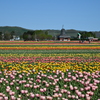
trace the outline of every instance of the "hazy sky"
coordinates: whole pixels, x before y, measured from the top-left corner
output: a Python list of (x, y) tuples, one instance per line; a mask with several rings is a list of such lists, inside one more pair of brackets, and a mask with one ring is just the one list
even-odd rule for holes
[(0, 26), (17, 26), (29, 29), (34, 29), (32, 30), (41, 29), (59, 29), (59, 31), (62, 27), (63, 24), (64, 26), (64, 28), (67, 29), (73, 29), (85, 31), (100, 31), (100, 0), (0, 0)]

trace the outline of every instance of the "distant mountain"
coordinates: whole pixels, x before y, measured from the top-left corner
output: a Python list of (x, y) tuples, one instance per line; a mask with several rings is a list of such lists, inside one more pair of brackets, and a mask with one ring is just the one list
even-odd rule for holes
[[(28, 31), (35, 31), (35, 30), (26, 29), (21, 27), (11, 27), (11, 26), (4, 26), (4, 27), (0, 27), (0, 32), (2, 32), (2, 33), (7, 33), (7, 32), (9, 33), (13, 31), (16, 33), (16, 35), (20, 36), (23, 35), (23, 33)], [(76, 37), (78, 32), (83, 32), (84, 31), (74, 30), (74, 29), (65, 30), (66, 33), (68, 36), (71, 36), (71, 37)], [(51, 29), (48, 29), (48, 30), (43, 30), (43, 31), (48, 31), (48, 34), (54, 36), (60, 35), (61, 30), (51, 30)], [(93, 31), (93, 33), (95, 33), (96, 34), (96, 37), (100, 38), (100, 31)], [(91, 31), (92, 32), (92, 31)]]

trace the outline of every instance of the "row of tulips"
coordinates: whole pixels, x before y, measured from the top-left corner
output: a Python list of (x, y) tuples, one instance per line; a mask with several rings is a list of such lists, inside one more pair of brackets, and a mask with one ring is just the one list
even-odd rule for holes
[(100, 62), (66, 62), (68, 63), (64, 62), (53, 62), (45, 63), (39, 62), (31, 63), (31, 64), (26, 61), (27, 62), (16, 62), (18, 63), (10, 62), (0, 62), (0, 70), (5, 71), (5, 70), (8, 71), (16, 70), (20, 72), (20, 73), (22, 72), (26, 72), (26, 73), (30, 72), (33, 73), (31, 72), (34, 68), (35, 72), (35, 74), (39, 72), (41, 69), (45, 74), (48, 69), (49, 69), (52, 74), (52, 71), (61, 70), (59, 71), (65, 72), (67, 68), (68, 69), (75, 70), (82, 72), (84, 71), (91, 72), (91, 73), (96, 71), (100, 71)]
[(76, 45), (74, 44), (81, 45), (88, 45), (86, 44), (90, 45), (95, 45), (93, 44), (98, 45), (100, 44), (100, 41), (93, 41), (89, 44), (88, 41), (86, 41), (83, 43), (79, 43), (79, 41), (0, 41), (0, 45)]
[(60, 52), (56, 53), (50, 53), (50, 52), (45, 54), (40, 52), (37, 54), (33, 53), (35, 54), (31, 53), (20, 53), (19, 55), (19, 51), (13, 54), (11, 52), (9, 53), (0, 54), (1, 59), (3, 57), (5, 57), (5, 59), (14, 58), (12, 57), (16, 58), (17, 56), (17, 58), (22, 57), (28, 57), (26, 58), (30, 57), (28, 58), (32, 57), (36, 57), (37, 58), (38, 57), (43, 59), (44, 56), (44, 58), (47, 57), (53, 57), (58, 58), (58, 59), (63, 57), (66, 58), (73, 58), (77, 57), (78, 58), (79, 56), (80, 60), (82, 58), (84, 59), (88, 59), (92, 58), (93, 59), (94, 58), (95, 59), (99, 57), (100, 57), (100, 53), (58, 53)]
[(56, 47), (52, 46), (43, 46), (39, 47), (41, 46), (37, 47), (19, 47), (15, 46), (17, 47), (0, 47), (1, 50), (70, 50), (68, 49), (74, 50), (78, 50), (91, 49), (100, 49), (100, 46), (96, 46), (98, 47), (94, 46), (94, 47), (87, 46), (83, 47), (85, 46), (75, 46), (73, 47), (69, 46), (71, 47), (59, 46), (54, 46)]
[(44, 70), (44, 72), (49, 69), (52, 71), (55, 70), (59, 69), (57, 70), (65, 71), (67, 69), (77, 70), (82, 72), (83, 71), (87, 71), (91, 72), (100, 71), (100, 57), (99, 53), (97, 54), (89, 54), (85, 53), (87, 54), (82, 53), (84, 54), (64, 54), (66, 55), (60, 54), (18, 54), (20, 55), (16, 54), (0, 54), (0, 65), (1, 70), (12, 70), (10, 71), (15, 70), (25, 71), (27, 72), (32, 69), (36, 69), (37, 73), (39, 69), (40, 70)]
[(18, 54), (20, 55), (16, 54), (0, 54), (0, 68), (2, 71), (6, 70), (10, 71), (15, 70), (19, 70), (21, 72), (27, 72), (27, 73), (31, 70), (33, 69), (36, 70), (36, 74), (39, 70), (41, 70), (45, 72), (49, 69), (51, 70), (51, 72), (55, 70), (59, 70), (65, 72), (66, 69), (69, 69), (81, 71), (81, 72), (86, 71), (91, 72), (100, 71), (100, 57), (99, 53), (97, 54), (89, 54), (85, 53), (87, 54), (64, 54), (66, 55), (60, 54)]
[(86, 58), (80, 57), (59, 57), (61, 56), (55, 57), (36, 57), (32, 56), (34, 57), (31, 57), (27, 56), (29, 57), (25, 56), (17, 57), (9, 56), (11, 57), (6, 57), (0, 56), (0, 61), (5, 62), (22, 62), (26, 61), (30, 63), (39, 62), (45, 63), (54, 62), (100, 62), (100, 57), (94, 57), (90, 58), (86, 57), (88, 58), (84, 57)]
[[(96, 73), (89, 73), (84, 71), (83, 73), (82, 73), (78, 71), (67, 70), (64, 72), (57, 70), (52, 72), (52, 74), (51, 75), (50, 70), (47, 70), (47, 73), (44, 73), (40, 70), (37, 74), (33, 74), (29, 72), (30, 73), (19, 73), (18, 71), (14, 71), (14, 70), (10, 72), (12, 73), (7, 73), (6, 71), (2, 72), (0, 70), (0, 100), (73, 100), (71, 99), (78, 100), (100, 100), (100, 71), (96, 71)], [(34, 73), (34, 70), (33, 71)]]

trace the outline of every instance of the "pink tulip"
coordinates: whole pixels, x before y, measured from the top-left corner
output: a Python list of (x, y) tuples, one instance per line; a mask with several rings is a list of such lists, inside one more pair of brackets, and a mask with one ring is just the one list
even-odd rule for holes
[(58, 93), (54, 93), (53, 97), (59, 97)]
[(67, 94), (70, 95), (71, 94), (70, 91), (67, 91)]
[(76, 73), (75, 75), (77, 79), (79, 77)]
[(60, 97), (62, 97), (62, 94), (60, 93), (57, 95)]
[(66, 78), (65, 77), (64, 82), (67, 82), (69, 80)]
[(88, 78), (85, 74), (84, 78), (87, 80)]
[(76, 77), (74, 76), (72, 76), (72, 80), (76, 80)]
[(30, 85), (31, 84), (26, 84), (26, 87), (29, 87)]
[(17, 98), (17, 100), (21, 100), (21, 98)]
[(10, 85), (14, 85), (13, 81), (12, 83), (11, 81)]
[(3, 100), (3, 97), (0, 97), (0, 100)]
[(83, 94), (81, 94), (81, 97), (84, 98), (86, 96)]
[(66, 93), (67, 93), (67, 90), (65, 88), (63, 92)]
[(99, 86), (92, 86), (92, 90), (95, 91), (98, 87)]
[(46, 87), (49, 87), (49, 84), (46, 84)]
[(56, 93), (58, 90), (59, 92), (59, 88), (55, 88)]
[(38, 88), (37, 85), (34, 85), (34, 89)]
[(70, 76), (72, 75), (68, 75), (68, 78), (72, 77)]
[(72, 85), (70, 85), (70, 90), (73, 90), (74, 89)]
[(19, 74), (19, 78), (22, 78), (24, 76), (20, 75)]
[(98, 84), (94, 82), (93, 85), (97, 86), (96, 85)]
[(75, 95), (72, 95), (71, 98), (74, 99), (75, 99)]
[(4, 81), (0, 80), (0, 84), (1, 83)]
[(46, 100), (46, 97), (44, 96), (40, 96), (40, 100)]
[(30, 95), (31, 98), (34, 98), (35, 96), (32, 92)]
[(21, 93), (24, 94), (24, 90), (21, 90)]
[(40, 83), (42, 81), (40, 79), (36, 79), (36, 82)]
[(82, 88), (80, 88), (80, 91), (84, 91), (84, 89)]
[(26, 80), (22, 80), (22, 83), (26, 83)]
[(31, 88), (34, 86), (32, 85), (28, 86)]
[(16, 94), (14, 93), (16, 92), (12, 92), (12, 95)]
[(0, 92), (0, 96), (3, 96), (5, 94), (1, 93)]
[(57, 75), (54, 75), (54, 78), (57, 78)]
[(82, 94), (81, 93), (81, 92), (77, 92), (77, 94), (80, 98)]
[(9, 90), (7, 87), (6, 92), (10, 92), (10, 88)]
[(22, 84), (22, 81), (19, 81), (19, 84)]
[(10, 82), (6, 81), (6, 85), (7, 84)]
[(88, 86), (83, 89), (87, 90), (90, 90), (90, 86)]
[(95, 79), (93, 79), (94, 81), (94, 83), (100, 83), (100, 81)]
[(16, 100), (16, 97), (15, 96), (11, 96), (11, 100)]
[(43, 88), (44, 92), (48, 89), (44, 88)]
[(72, 81), (70, 80), (72, 79), (68, 79), (68, 82)]
[(16, 87), (16, 90), (19, 90), (19, 87)]
[(64, 85), (64, 88), (68, 87), (66, 86), (68, 85)]
[(8, 100), (8, 96), (7, 98), (5, 95), (4, 100)]
[(86, 96), (86, 100), (91, 100), (91, 97), (90, 96)]
[(47, 100), (53, 100), (53, 97), (49, 96), (47, 96)]
[(53, 82), (52, 85), (56, 85), (56, 82)]
[(88, 91), (87, 94), (89, 94), (91, 96), (95, 93), (91, 91)]
[(71, 95), (68, 95), (68, 98), (71, 98)]
[(76, 87), (73, 87), (75, 90), (79, 88), (75, 86)]
[(24, 93), (28, 93), (28, 91), (26, 90), (24, 90)]
[(44, 88), (43, 90), (41, 87), (40, 92), (44, 92)]
[(36, 97), (40, 97), (40, 94), (35, 94)]
[(61, 89), (61, 93), (64, 93), (64, 89)]
[(7, 78), (8, 78), (8, 76), (4, 76)]
[(0, 73), (1, 74), (2, 74), (1, 70)]

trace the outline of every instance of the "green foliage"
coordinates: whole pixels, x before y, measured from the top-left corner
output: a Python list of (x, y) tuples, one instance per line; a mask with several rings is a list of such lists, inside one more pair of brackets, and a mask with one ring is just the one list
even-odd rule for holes
[(95, 33), (91, 32), (80, 32), (82, 40), (83, 39), (88, 39), (88, 37), (94, 37), (95, 39), (95, 36), (96, 38)]
[(10, 40), (11, 38), (11, 34), (9, 33), (5, 33), (4, 36), (4, 40)]
[[(29, 40), (27, 39), (32, 40), (47, 40), (51, 39), (55, 40), (55, 36), (56, 37), (61, 33), (61, 29), (57, 30), (49, 30), (51, 29), (43, 30), (31, 30), (19, 27), (14, 27), (6, 26), (4, 27), (0, 27), (0, 32), (4, 33), (2, 34), (7, 34), (5, 33), (9, 34), (7, 33), (11, 34), (11, 40), (12, 38), (12, 34), (16, 35), (17, 36), (21, 36), (19, 37), (23, 38), (23, 34), (26, 32), (27, 33), (29, 31), (35, 31), (36, 33), (37, 34), (33, 34), (31, 39), (30, 35), (26, 38), (24, 40), (26, 39)], [(68, 29), (70, 30), (65, 30), (65, 33), (69, 36), (71, 36), (71, 40), (72, 39), (76, 40), (77, 38), (77, 34), (78, 32), (84, 34), (84, 37), (92, 37), (90, 36), (100, 38), (100, 31), (94, 32), (79, 31), (78, 30)], [(39, 34), (39, 33), (42, 34), (42, 39)], [(1, 35), (0, 36), (0, 40), (2, 40)], [(46, 34), (46, 38), (45, 36)]]
[(49, 33), (47, 31), (45, 32), (41, 30), (37, 30), (35, 31), (30, 31), (24, 32), (23, 37), (23, 38), (25, 41), (30, 40), (41, 40), (52, 39), (52, 36), (47, 34)]
[(2, 40), (2, 32), (0, 32), (0, 40)]

